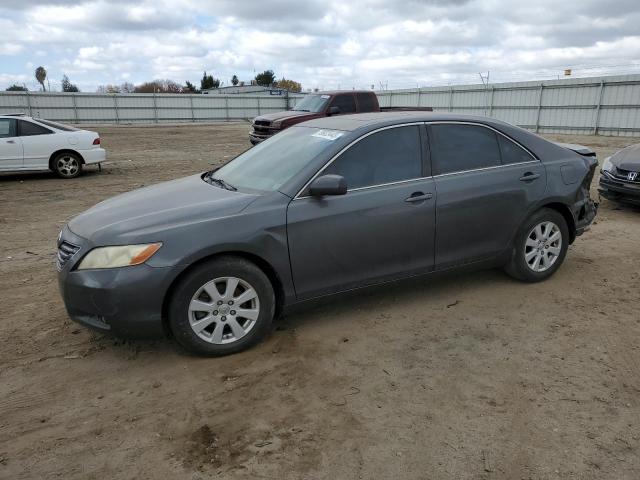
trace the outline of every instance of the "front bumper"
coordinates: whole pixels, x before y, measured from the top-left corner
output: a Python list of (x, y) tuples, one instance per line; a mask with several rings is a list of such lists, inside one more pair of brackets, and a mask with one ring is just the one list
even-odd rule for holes
[(640, 184), (627, 183), (620, 180), (610, 178), (603, 173), (600, 178), (598, 190), (601, 196), (613, 201), (618, 201), (640, 205)]
[(65, 241), (81, 247), (78, 251), (58, 272), (59, 289), (67, 311), (71, 319), (85, 326), (104, 332), (112, 333), (117, 336), (131, 338), (141, 338), (158, 337), (163, 335), (162, 310), (165, 297), (173, 279), (177, 276), (176, 267), (154, 267), (144, 264), (136, 266), (110, 269), (82, 270), (74, 269), (85, 254), (92, 248), (86, 240), (73, 234), (66, 226), (61, 238)]

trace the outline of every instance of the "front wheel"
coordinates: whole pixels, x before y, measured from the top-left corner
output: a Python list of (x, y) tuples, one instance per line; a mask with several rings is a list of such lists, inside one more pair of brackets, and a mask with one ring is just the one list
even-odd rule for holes
[(521, 228), (516, 238), (511, 260), (505, 269), (508, 274), (517, 279), (528, 282), (536, 282), (544, 280), (554, 274), (563, 262), (568, 249), (569, 239), (569, 233), (567, 223), (563, 216), (555, 210), (544, 208), (533, 214)]
[(168, 311), (169, 324), (176, 341), (187, 350), (194, 353), (213, 356), (232, 354), (248, 348), (256, 343), (268, 333), (275, 309), (275, 295), (270, 281), (263, 271), (254, 264), (244, 259), (236, 257), (223, 257), (198, 265), (184, 277), (173, 292)]
[(82, 161), (78, 155), (71, 153), (61, 153), (55, 157), (52, 163), (52, 169), (60, 178), (69, 179), (77, 177), (82, 172)]

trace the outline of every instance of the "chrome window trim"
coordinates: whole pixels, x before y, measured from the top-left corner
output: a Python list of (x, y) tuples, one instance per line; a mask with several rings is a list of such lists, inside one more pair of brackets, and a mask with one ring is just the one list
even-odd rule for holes
[[(406, 183), (415, 181), (461, 174), (489, 170), (517, 165), (525, 165), (535, 163), (539, 164), (542, 162), (528, 149), (515, 140), (491, 126), (476, 122), (448, 120), (444, 121), (423, 121), (406, 123), (382, 127), (372, 131), (354, 140), (347, 145), (336, 154), (323, 166), (314, 175), (298, 192), (294, 197), (293, 200), (303, 199), (312, 197), (309, 195), (299, 196), (309, 185), (314, 180), (345, 151), (363, 139), (375, 133), (392, 128), (417, 125), (450, 124), (458, 124), (480, 126), (491, 130), (505, 138), (521, 148), (533, 158), (530, 161), (496, 165), (495, 166), (478, 168), (416, 178), (387, 183), (355, 188), (347, 190), (347, 193), (352, 192), (387, 186)], [(431, 165), (432, 170), (434, 165)]]

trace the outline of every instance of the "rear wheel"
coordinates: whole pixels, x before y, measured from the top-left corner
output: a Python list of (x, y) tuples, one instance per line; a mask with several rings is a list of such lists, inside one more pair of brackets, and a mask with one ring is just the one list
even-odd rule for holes
[(69, 153), (61, 153), (54, 158), (52, 164), (52, 169), (59, 177), (67, 179), (78, 177), (82, 170), (82, 160), (77, 154)]
[(563, 262), (567, 252), (569, 240), (569, 233), (566, 221), (560, 213), (551, 209), (544, 208), (534, 213), (522, 227), (516, 238), (515, 244), (510, 262), (505, 268), (508, 274), (517, 279), (528, 282), (535, 282), (544, 280), (553, 275)]
[(171, 330), (178, 343), (190, 352), (207, 355), (218, 356), (239, 352), (253, 345), (266, 335), (274, 315), (275, 307), (275, 296), (269, 279), (256, 265), (244, 259), (235, 257), (221, 257), (198, 266), (184, 277), (172, 295), (168, 313)]

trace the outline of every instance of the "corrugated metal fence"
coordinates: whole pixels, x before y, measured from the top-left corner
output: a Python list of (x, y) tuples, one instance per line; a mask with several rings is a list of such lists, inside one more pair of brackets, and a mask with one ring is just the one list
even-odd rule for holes
[(167, 94), (107, 94), (85, 93), (35, 92), (1, 92), (0, 97), (0, 113), (25, 113), (32, 116), (50, 120), (71, 123), (146, 123), (179, 122), (229, 121), (251, 118), (261, 114), (280, 111), (292, 107), (301, 95), (277, 96), (254, 94), (207, 95)]
[[(603, 135), (640, 136), (640, 75), (630, 75), (533, 82), (506, 83), (486, 85), (466, 85), (377, 92), (381, 106), (431, 106), (434, 110), (490, 116), (542, 133), (599, 134)], [(261, 114), (280, 111), (292, 107), (301, 95), (290, 94), (289, 97), (251, 94), (207, 95), (53, 93), (1, 92), (0, 97), (0, 113), (22, 112), (50, 120), (75, 123), (143, 123), (217, 121), (248, 119)]]
[(482, 85), (467, 85), (377, 92), (381, 106), (431, 106), (436, 111), (448, 111), (458, 113), (489, 116), (541, 133), (592, 134), (624, 136), (640, 136), (640, 75), (628, 75), (534, 82), (525, 82)]

